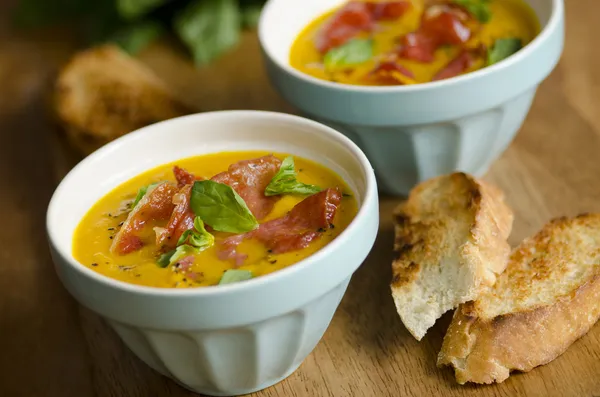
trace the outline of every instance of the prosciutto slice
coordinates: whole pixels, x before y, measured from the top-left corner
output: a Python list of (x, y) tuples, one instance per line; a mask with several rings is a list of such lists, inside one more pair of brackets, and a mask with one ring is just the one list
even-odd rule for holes
[(249, 209), (258, 220), (262, 219), (270, 213), (275, 203), (279, 200), (279, 196), (274, 196), (268, 197), (264, 195), (264, 190), (278, 171), (281, 165), (281, 160), (271, 154), (270, 155), (250, 160), (244, 160), (229, 166), (228, 171), (216, 175), (210, 180), (228, 185), (234, 189), (244, 200)]
[(156, 186), (151, 190), (147, 192), (129, 214), (128, 217), (114, 238), (110, 250), (114, 253), (120, 255), (124, 255), (135, 251), (141, 248), (144, 244), (139, 234), (150, 221), (168, 220), (175, 206), (172, 201), (173, 197), (177, 192), (177, 187), (172, 183), (166, 182)]
[(239, 267), (247, 257), (236, 252), (237, 246), (246, 239), (253, 238), (261, 242), (274, 253), (283, 253), (305, 248), (313, 241), (319, 238), (325, 230), (329, 228), (342, 198), (340, 191), (336, 188), (330, 188), (308, 197), (295, 206), (289, 213), (282, 217), (263, 223), (254, 231), (244, 234), (230, 237), (222, 241), (219, 248), (219, 258), (223, 260), (233, 260)]
[(366, 1), (350, 1), (340, 9), (326, 22), (318, 33), (315, 44), (317, 48), (321, 53), (325, 53), (331, 49), (342, 45), (362, 32), (368, 32), (373, 29), (376, 21), (391, 20), (399, 18), (411, 7), (411, 3), (407, 1), (389, 1), (385, 2), (381, 1), (376, 2)]
[(156, 244), (158, 247), (169, 248), (174, 248), (178, 240), (184, 232), (193, 228), (194, 224), (195, 215), (190, 206), (190, 201), (192, 184), (188, 184), (183, 187), (173, 196), (172, 201), (174, 208), (172, 212), (168, 224), (163, 228), (155, 228), (156, 236)]
[(465, 43), (471, 38), (471, 29), (466, 25), (469, 17), (463, 10), (457, 7), (449, 5), (442, 5), (436, 4), (428, 8), (424, 13), (421, 26), (417, 31), (405, 35), (401, 40), (401, 45), (398, 54), (403, 58), (425, 63), (429, 63), (433, 61), (435, 52), (441, 45), (460, 45)]
[(366, 3), (357, 1), (351, 1), (345, 5), (334, 14), (328, 22), (326, 22), (318, 33), (315, 44), (317, 48), (321, 53), (325, 53), (331, 49), (340, 46), (358, 34), (363, 31), (370, 31), (373, 26), (373, 22), (369, 8)]
[(395, 60), (384, 61), (378, 64), (367, 77), (369, 81), (380, 84), (391, 85), (406, 84), (406, 78), (410, 79), (414, 79), (414, 74)]
[(197, 180), (204, 180), (204, 177), (198, 177), (184, 169), (174, 165), (173, 172), (175, 177), (178, 183), (178, 187), (182, 188), (186, 185), (191, 184)]
[(446, 79), (457, 76), (461, 74), (471, 67), (475, 61), (474, 55), (467, 51), (462, 51), (458, 56), (448, 63), (449, 64), (434, 76), (433, 81)]

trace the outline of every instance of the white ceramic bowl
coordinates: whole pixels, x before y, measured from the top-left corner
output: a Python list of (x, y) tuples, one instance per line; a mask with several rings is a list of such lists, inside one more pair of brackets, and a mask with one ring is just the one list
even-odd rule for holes
[(374, 166), (380, 187), (385, 192), (403, 196), (417, 183), (437, 175), (459, 170), (479, 176), (486, 172), (491, 163), (504, 151), (520, 128), (528, 112), (538, 86), (554, 68), (562, 53), (564, 37), (564, 11), (563, 0), (525, 0), (535, 10), (543, 29), (536, 39), (515, 55), (491, 67), (447, 80), (411, 86), (379, 87), (351, 86), (320, 80), (293, 69), (289, 64), (289, 54), (292, 43), (305, 26), (316, 17), (346, 0), (269, 0), (260, 18), (259, 35), (268, 73), (272, 82), (284, 98), (311, 117), (332, 126), (349, 137), (363, 149)]
[[(47, 227), (52, 255), (58, 275), (67, 289), (80, 303), (104, 317), (134, 353), (154, 369), (192, 390), (209, 395), (233, 395), (249, 393), (275, 384), (294, 372), (322, 337), (346, 289), (351, 276), (369, 253), (376, 237), (379, 222), (377, 189), (374, 173), (365, 155), (347, 138), (326, 126), (295, 116), (264, 112), (231, 111), (199, 114), (158, 123), (127, 135), (105, 146), (85, 159), (68, 174), (56, 189), (48, 208)], [(335, 171), (348, 183), (360, 205), (357, 216), (338, 238), (310, 257), (283, 270), (239, 284), (183, 290), (142, 287), (107, 278), (78, 263), (72, 256), (72, 237), (77, 224), (90, 207), (113, 188), (144, 171), (156, 166), (190, 156), (217, 152), (253, 149), (286, 152), (316, 161)]]

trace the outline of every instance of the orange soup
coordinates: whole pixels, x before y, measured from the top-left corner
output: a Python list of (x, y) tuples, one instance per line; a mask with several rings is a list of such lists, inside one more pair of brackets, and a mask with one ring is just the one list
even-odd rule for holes
[(241, 281), (267, 274), (291, 265), (311, 255), (333, 240), (346, 228), (357, 213), (357, 204), (343, 180), (331, 170), (308, 160), (283, 154), (271, 154), (264, 152), (227, 152), (189, 158), (155, 168), (136, 177), (116, 188), (96, 203), (83, 218), (74, 234), (73, 255), (80, 263), (103, 275), (126, 282), (145, 286), (183, 288), (209, 286)]
[(291, 48), (290, 62), (291, 66), (313, 77), (338, 83), (358, 85), (395, 85), (414, 84), (446, 79), (486, 67), (511, 56), (532, 40), (539, 32), (539, 24), (533, 10), (522, 0), (353, 0), (313, 21), (298, 37)]

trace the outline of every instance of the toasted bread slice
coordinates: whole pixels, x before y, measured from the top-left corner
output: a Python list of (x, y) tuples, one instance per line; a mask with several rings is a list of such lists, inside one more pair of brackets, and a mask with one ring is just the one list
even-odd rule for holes
[(61, 71), (57, 81), (54, 99), (54, 110), (72, 144), (86, 155), (106, 143), (134, 130), (153, 123), (193, 112), (191, 108), (182, 102), (149, 68), (112, 45), (104, 45), (86, 50), (75, 55)]
[(505, 269), (510, 249), (506, 240), (512, 227), (513, 213), (504, 202), (502, 193), (499, 189), (463, 173), (455, 173), (423, 182), (412, 190), (407, 201), (400, 205), (395, 212), (396, 226), (395, 250), (398, 255), (392, 266), (393, 274), (391, 289), (396, 308), (405, 326), (417, 340), (421, 340), (429, 328), (447, 311), (456, 308), (459, 304), (475, 299), (485, 288), (494, 284), (497, 275)]
[(511, 255), (507, 269), (498, 279), (493, 288), (479, 296), (477, 300), (459, 306), (455, 313), (438, 357), (438, 366), (449, 365), (454, 367), (457, 381), (461, 384), (468, 382), (483, 383), (501, 382), (508, 378), (511, 370), (527, 371), (551, 361), (561, 354), (576, 340), (586, 333), (600, 317), (600, 215), (582, 215), (573, 219), (562, 218), (551, 222), (536, 235), (522, 242)]

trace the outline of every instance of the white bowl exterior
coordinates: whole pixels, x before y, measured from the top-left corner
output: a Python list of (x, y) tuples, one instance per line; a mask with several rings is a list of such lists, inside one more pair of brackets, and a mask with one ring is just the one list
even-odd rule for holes
[[(68, 175), (57, 189), (49, 206), (48, 221), (51, 251), (57, 272), (64, 285), (80, 303), (105, 317), (133, 352), (152, 367), (190, 389), (209, 395), (245, 394), (272, 385), (293, 372), (317, 344), (327, 327), (345, 291), (351, 275), (363, 261), (373, 245), (378, 227), (378, 201), (373, 172), (361, 151), (346, 138), (326, 127), (299, 117), (263, 112), (218, 112), (190, 116), (153, 125), (118, 140), (87, 158)], [(114, 187), (147, 169), (188, 156), (231, 150), (253, 150), (286, 152), (314, 160), (337, 172), (349, 185), (360, 204), (359, 215), (341, 235), (323, 249), (300, 263), (269, 275), (246, 282), (219, 287), (188, 290), (171, 290), (135, 286), (107, 278), (75, 262), (71, 254), (72, 235), (80, 219), (95, 202)]]
[(405, 195), (417, 183), (434, 176), (459, 170), (478, 175), (485, 173), (490, 164), (503, 152), (520, 128), (528, 112), (537, 87), (554, 68), (562, 53), (564, 38), (564, 13), (562, 0), (527, 0), (538, 16), (543, 27), (542, 33), (521, 52), (501, 63), (460, 77), (439, 82), (405, 87), (358, 87), (323, 82), (294, 70), (289, 65), (289, 49), (295, 37), (308, 22), (324, 11), (342, 2), (338, 0), (308, 0), (298, 3), (281, 0), (270, 0), (261, 18), (259, 32), (267, 70), (271, 80), (283, 97), (309, 116), (336, 128), (354, 140), (365, 152), (373, 164), (382, 190), (390, 194)]

